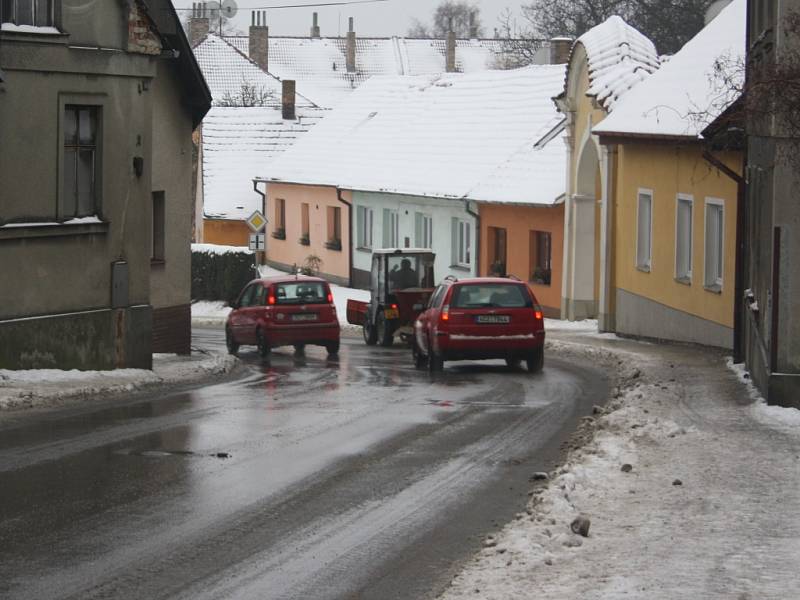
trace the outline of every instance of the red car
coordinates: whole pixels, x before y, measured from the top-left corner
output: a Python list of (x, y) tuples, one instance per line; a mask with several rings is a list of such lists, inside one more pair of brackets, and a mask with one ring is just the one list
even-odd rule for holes
[(260, 355), (265, 356), (275, 347), (293, 345), (296, 351), (301, 352), (307, 344), (324, 346), (330, 355), (338, 354), (340, 343), (340, 327), (330, 287), (325, 280), (316, 277), (284, 276), (254, 280), (243, 289), (228, 316), (225, 329), (227, 350), (234, 355), (242, 344), (257, 345)]
[(545, 335), (542, 310), (529, 286), (517, 279), (484, 277), (465, 279), (448, 278), (436, 288), (427, 305), (414, 324), (413, 354), (416, 366), (420, 368), (427, 363), (431, 371), (441, 370), (445, 360), (496, 359), (503, 358), (510, 367), (515, 368), (524, 360), (529, 372), (538, 372), (543, 368)]

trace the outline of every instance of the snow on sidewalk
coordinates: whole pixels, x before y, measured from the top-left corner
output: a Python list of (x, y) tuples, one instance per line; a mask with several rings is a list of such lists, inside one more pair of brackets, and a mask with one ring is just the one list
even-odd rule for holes
[[(548, 346), (562, 354), (590, 355), (596, 364), (623, 370), (623, 380), (609, 404), (593, 419), (585, 419), (583, 428), (596, 431), (591, 441), (572, 450), (566, 463), (542, 486), (534, 490), (526, 512), (484, 543), (484, 549), (456, 576), (441, 600), (483, 599), (654, 599), (785, 600), (799, 597), (800, 515), (800, 411), (766, 406), (761, 399), (755, 399), (726, 367), (720, 354), (701, 349), (617, 342), (612, 346), (596, 339), (596, 346), (555, 340)], [(588, 538), (572, 533), (569, 525), (580, 513), (592, 520)]]
[(44, 369), (22, 370), (0, 370), (0, 410), (58, 404), (70, 398), (101, 394), (131, 392), (151, 386), (188, 383), (202, 378), (229, 373), (238, 362), (236, 358), (225, 354), (195, 353), (190, 356), (179, 356), (171, 354), (154, 354), (153, 359), (153, 370), (135, 369), (121, 369), (105, 371), (91, 371)]

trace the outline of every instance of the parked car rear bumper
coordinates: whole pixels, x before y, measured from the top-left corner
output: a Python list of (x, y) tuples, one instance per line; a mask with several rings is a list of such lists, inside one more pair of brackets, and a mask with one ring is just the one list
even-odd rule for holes
[(524, 334), (496, 336), (477, 336), (457, 334), (441, 334), (437, 336), (436, 344), (438, 352), (447, 360), (508, 358), (515, 357), (525, 357), (533, 351), (543, 347), (546, 333), (542, 331)]
[(274, 347), (297, 344), (318, 345), (325, 345), (329, 343), (339, 341), (340, 337), (340, 327), (338, 323), (330, 324), (317, 324), (282, 326), (278, 326), (272, 325), (266, 329), (266, 335), (269, 346)]

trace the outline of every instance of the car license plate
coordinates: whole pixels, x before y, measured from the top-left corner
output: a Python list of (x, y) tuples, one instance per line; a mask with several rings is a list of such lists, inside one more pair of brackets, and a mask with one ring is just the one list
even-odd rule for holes
[(384, 314), (386, 319), (398, 319), (399, 317), (399, 310), (390, 308), (391, 309), (386, 309), (384, 310)]
[(313, 321), (317, 320), (317, 315), (313, 313), (300, 313), (292, 315), (292, 321)]
[(504, 324), (510, 322), (510, 317), (507, 315), (478, 315), (476, 318), (477, 323), (490, 324)]

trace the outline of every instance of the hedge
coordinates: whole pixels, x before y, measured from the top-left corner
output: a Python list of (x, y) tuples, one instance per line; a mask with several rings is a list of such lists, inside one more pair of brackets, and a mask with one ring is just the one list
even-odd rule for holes
[(255, 261), (255, 254), (244, 248), (239, 250), (211, 251), (206, 247), (199, 249), (193, 247), (191, 264), (192, 276), (191, 296), (193, 300), (221, 300), (230, 304), (234, 302), (245, 285), (258, 276)]

